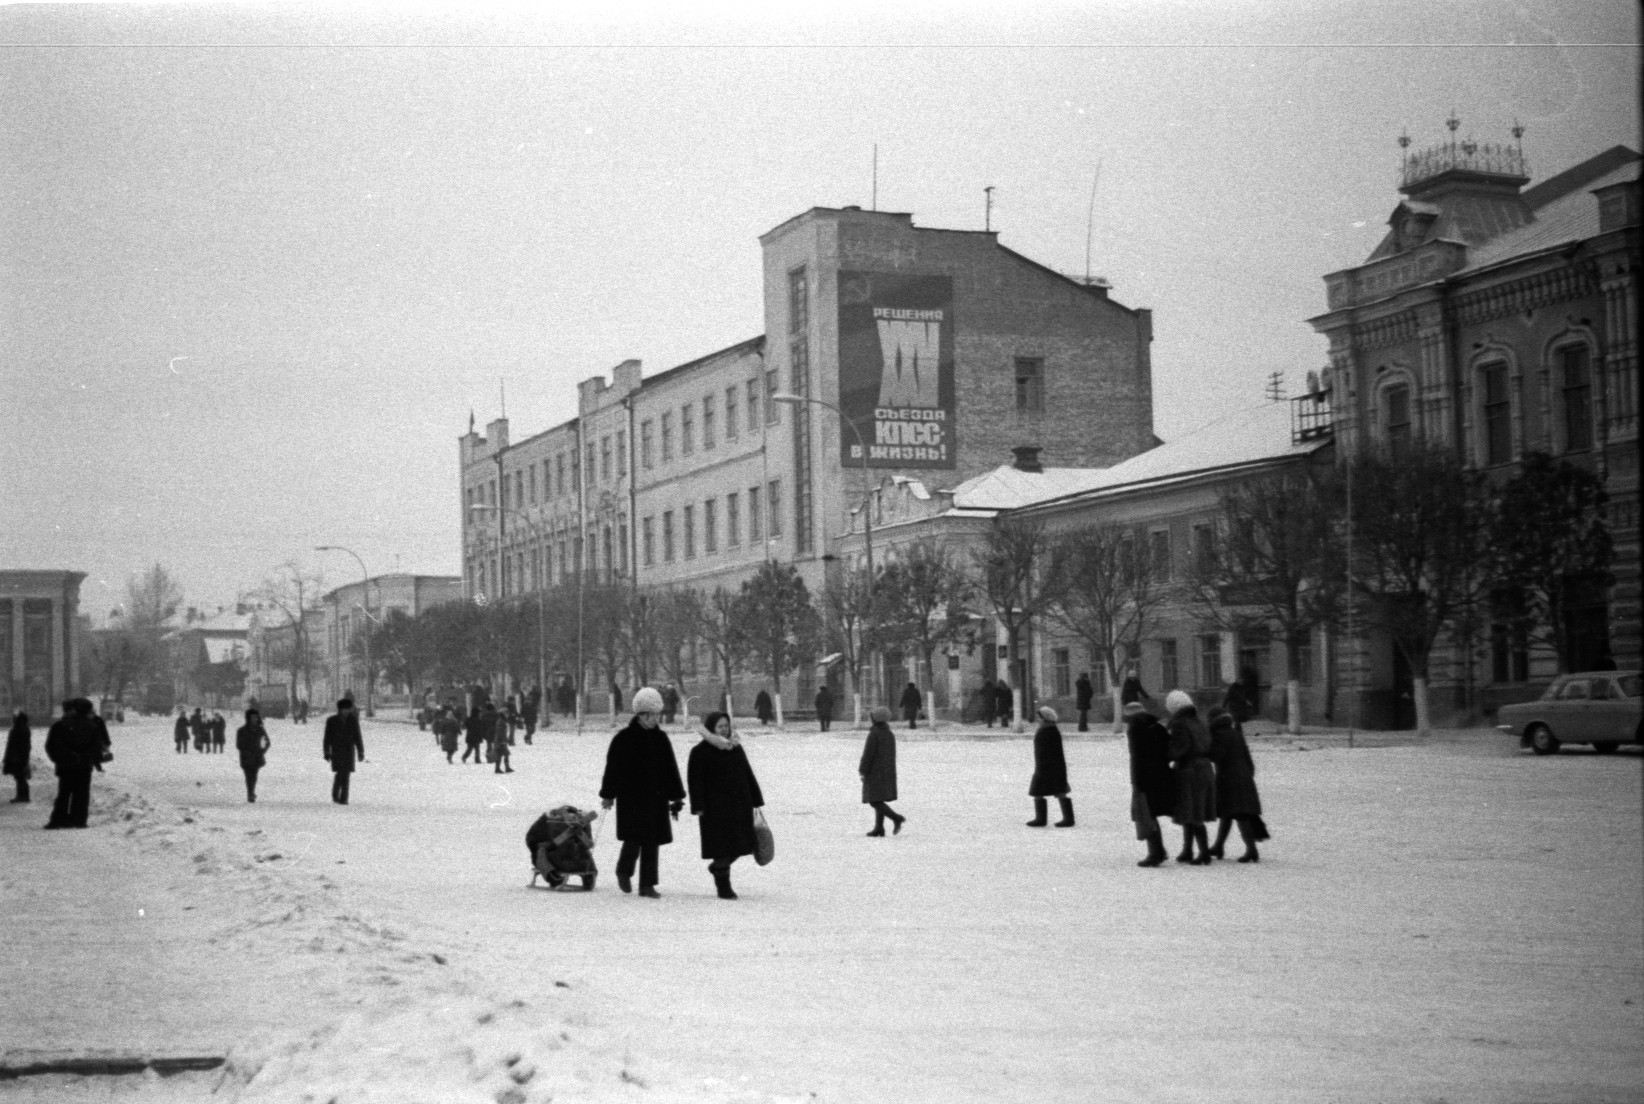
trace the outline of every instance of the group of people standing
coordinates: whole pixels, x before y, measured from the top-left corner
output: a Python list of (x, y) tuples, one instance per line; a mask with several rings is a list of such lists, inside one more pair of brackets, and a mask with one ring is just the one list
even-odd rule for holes
[[(62, 715), (49, 726), (43, 752), (53, 764), (58, 783), (58, 790), (46, 828), (50, 830), (87, 828), (88, 820), (91, 776), (113, 757), (111, 739), (104, 719), (97, 715), (89, 698), (77, 697), (62, 702)], [(32, 728), (27, 713), (21, 710), (14, 713), (0, 765), (0, 773), (12, 776), (16, 784), (16, 793), (11, 804), (31, 803), (30, 781), (32, 774)]]
[[(461, 761), (465, 763), (471, 759), (477, 766), (488, 762), (494, 764), (494, 773), (513, 773), (510, 751), (515, 742), (514, 733), (518, 716), (511, 701), (506, 711), (499, 710), (489, 698), (474, 705), (466, 718), (459, 717), (459, 707), (454, 698), (448, 698), (433, 725), (436, 744), (446, 755), (448, 763), (456, 764), (455, 754), (460, 736), (466, 746)], [(525, 740), (528, 745), (535, 730), (534, 725), (526, 730)]]
[(178, 754), (188, 753), (191, 738), (195, 750), (204, 753), (212, 752), (221, 753), (225, 750), (227, 722), (220, 712), (214, 712), (207, 718), (198, 706), (190, 715), (185, 707), (179, 707), (179, 713), (174, 724), (174, 737), (175, 749)]

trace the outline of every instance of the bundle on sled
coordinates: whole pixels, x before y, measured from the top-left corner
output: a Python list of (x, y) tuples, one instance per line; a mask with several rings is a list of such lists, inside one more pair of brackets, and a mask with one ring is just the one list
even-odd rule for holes
[(589, 826), (600, 816), (597, 811), (586, 811), (567, 805), (554, 808), (537, 819), (526, 833), (526, 843), (531, 856), (533, 871), (530, 886), (535, 886), (538, 875), (545, 880), (548, 888), (557, 889), (564, 887), (570, 877), (580, 877), (583, 890), (594, 890), (597, 874), (593, 851), (594, 838)]

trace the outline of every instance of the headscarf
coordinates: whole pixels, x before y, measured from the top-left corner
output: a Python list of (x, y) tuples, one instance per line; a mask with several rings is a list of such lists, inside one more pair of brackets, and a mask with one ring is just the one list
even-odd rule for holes
[(733, 727), (729, 737), (719, 735), (716, 730), (718, 722), (722, 719), (730, 719), (727, 713), (715, 711), (704, 715), (699, 733), (701, 738), (720, 750), (729, 750), (740, 746), (741, 742)]

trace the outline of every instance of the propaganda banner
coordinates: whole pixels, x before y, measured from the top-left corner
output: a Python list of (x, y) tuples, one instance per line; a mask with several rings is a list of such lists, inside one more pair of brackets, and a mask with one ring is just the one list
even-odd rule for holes
[[(957, 452), (952, 279), (947, 276), (855, 272), (839, 272), (839, 406), (845, 418), (854, 424), (868, 450), (867, 463), (870, 468), (955, 469)], [(864, 463), (857, 439), (847, 428), (841, 436), (842, 464), (857, 467)]]

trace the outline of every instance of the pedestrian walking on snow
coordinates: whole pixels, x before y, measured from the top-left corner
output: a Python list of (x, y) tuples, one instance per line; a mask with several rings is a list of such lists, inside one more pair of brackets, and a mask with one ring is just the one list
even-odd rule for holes
[(756, 696), (755, 703), (755, 712), (761, 723), (768, 726), (774, 716), (773, 702), (770, 695), (763, 687)]
[(641, 897), (659, 898), (659, 847), (673, 842), (670, 820), (676, 820), (684, 805), (686, 795), (671, 742), (660, 724), (663, 705), (659, 691), (647, 686), (635, 693), (633, 704), (636, 711), (629, 723), (615, 734), (610, 742), (600, 793), (604, 809), (616, 808), (616, 833), (622, 844), (616, 869), (619, 889), (628, 894), (637, 861)]
[(1137, 838), (1147, 843), (1148, 855), (1137, 864), (1143, 867), (1158, 867), (1170, 857), (1163, 842), (1159, 818), (1170, 815), (1174, 808), (1175, 782), (1170, 765), (1169, 732), (1138, 700), (1124, 706), (1132, 792), (1131, 818), (1135, 825)]
[(708, 868), (720, 899), (738, 899), (730, 881), (730, 868), (737, 858), (756, 853), (753, 812), (764, 805), (762, 793), (739, 737), (734, 733), (729, 715), (719, 712), (708, 713), (698, 734), (701, 739), (689, 754), (687, 768), (688, 790), (691, 814), (698, 816), (702, 858), (710, 860)]
[(198, 706), (190, 716), (190, 728), (195, 751), (203, 753), (207, 751), (209, 738), (208, 723)]
[(891, 714), (888, 708), (879, 705), (870, 711), (870, 726), (859, 763), (859, 774), (862, 780), (862, 802), (872, 807), (875, 813), (875, 827), (866, 834), (870, 837), (885, 836), (884, 823), (888, 819), (893, 822), (893, 834), (899, 834), (907, 818), (892, 809), (888, 803), (898, 799), (898, 784), (895, 737), (890, 725)]
[(53, 762), (59, 782), (58, 791), (46, 829), (87, 828), (91, 776), (108, 748), (104, 729), (94, 722), (90, 700), (76, 697), (63, 703), (63, 716), (51, 725), (45, 744), (46, 755)]
[(324, 756), (330, 763), (334, 774), (332, 798), (335, 803), (346, 805), (349, 801), (350, 781), (356, 762), (365, 762), (362, 734), (353, 701), (349, 696), (338, 700), (336, 713), (326, 718), (322, 746)]
[(449, 764), (455, 764), (453, 757), (458, 747), (462, 729), (462, 725), (455, 715), (454, 703), (448, 701), (435, 721), (434, 726), (441, 750), (445, 752)]
[(1013, 690), (1004, 679), (1000, 677), (995, 684), (995, 705), (998, 717), (1002, 726), (1009, 727), (1013, 725), (1015, 719)]
[(220, 712), (214, 711), (212, 717), (208, 723), (212, 749), (216, 753), (224, 753), (226, 745), (226, 734), (227, 722)]
[(524, 738), (527, 745), (531, 745), (538, 725), (541, 696), (539, 689), (534, 687), (531, 691), (525, 695), (522, 705), (522, 716), (525, 728)]
[(1062, 736), (1057, 725), (1057, 715), (1049, 706), (1038, 709), (1040, 724), (1034, 736), (1034, 758), (1035, 768), (1028, 793), (1034, 799), (1035, 817), (1026, 824), (1031, 827), (1044, 827), (1048, 822), (1048, 797), (1055, 796), (1060, 804), (1061, 819), (1054, 823), (1056, 827), (1075, 827), (1074, 810), (1069, 796), (1070, 792)]
[(818, 691), (814, 700), (815, 709), (821, 732), (829, 731), (834, 711), (834, 697), (831, 689), (825, 682)]
[(189, 723), (185, 707), (179, 707), (179, 713), (174, 725), (174, 741), (177, 754), (187, 754), (190, 732)]
[(241, 768), (245, 778), (247, 803), (256, 803), (256, 785), (259, 771), (266, 764), (266, 753), (271, 747), (271, 741), (267, 733), (259, 710), (252, 708), (245, 711), (245, 723), (237, 729), (235, 741)]
[(461, 760), (466, 763), (472, 754), (477, 765), (483, 762), (485, 735), (484, 729), (485, 723), (483, 711), (479, 705), (474, 705), (471, 709), (466, 721), (465, 732), (465, 750)]
[(984, 679), (980, 689), (980, 696), (981, 712), (987, 727), (993, 727), (997, 712), (997, 692), (992, 680)]
[(1262, 818), (1260, 797), (1254, 780), (1255, 768), (1242, 729), (1235, 716), (1222, 709), (1212, 709), (1209, 715), (1210, 747), (1209, 756), (1215, 768), (1215, 803), (1219, 823), (1216, 841), (1207, 851), (1213, 859), (1222, 859), (1224, 845), (1233, 824), (1237, 823), (1246, 852), (1236, 861), (1243, 863), (1254, 863), (1260, 860), (1257, 843), (1270, 838)]
[[(1166, 706), (1170, 714), (1168, 725), (1170, 754), (1175, 773), (1176, 789), (1172, 819), (1183, 828), (1183, 850), (1177, 857), (1178, 862), (1205, 866), (1211, 862), (1206, 823), (1216, 818), (1215, 769), (1210, 759), (1211, 737), (1191, 698), (1185, 691), (1174, 689), (1166, 696)], [(1197, 857), (1194, 852), (1195, 841), (1198, 846)]]
[(907, 721), (910, 731), (917, 728), (917, 719), (922, 707), (922, 697), (915, 683), (909, 682), (902, 692), (899, 701), (899, 706), (903, 719)]
[(681, 694), (672, 682), (666, 684), (662, 691), (663, 709), (663, 723), (670, 725), (674, 723), (681, 701)]
[(1076, 707), (1078, 711), (1078, 721), (1077, 730), (1081, 732), (1088, 731), (1088, 715), (1092, 705), (1094, 689), (1088, 672), (1082, 672), (1075, 683), (1076, 697)]
[(14, 714), (7, 738), (3, 759), (0, 763), (0, 773), (13, 776), (16, 786), (16, 793), (10, 803), (27, 803), (31, 801), (29, 781), (32, 773), (30, 762), (32, 746), (32, 732), (27, 713), (20, 710)]

